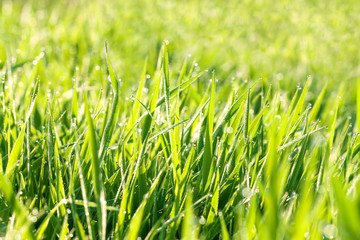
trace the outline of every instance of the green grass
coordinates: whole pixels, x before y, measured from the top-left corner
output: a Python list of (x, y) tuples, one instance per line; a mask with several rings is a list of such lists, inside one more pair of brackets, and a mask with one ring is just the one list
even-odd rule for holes
[(279, 1), (164, 1), (119, 1), (115, 3), (96, 1), (18, 1), (0, 0), (0, 217), (0, 238), (19, 239), (173, 239), (360, 239), (360, 155), (359, 121), (360, 97), (358, 30), (360, 5), (355, 1), (332, 1), (326, 3)]

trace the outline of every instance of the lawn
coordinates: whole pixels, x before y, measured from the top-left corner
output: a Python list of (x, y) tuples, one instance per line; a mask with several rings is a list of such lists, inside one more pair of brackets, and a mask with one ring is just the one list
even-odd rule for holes
[(227, 0), (191, 1), (170, 0), (92, 1), (0, 0), (0, 239), (214, 239), (360, 239), (360, 59), (360, 5), (356, 0), (304, 1)]

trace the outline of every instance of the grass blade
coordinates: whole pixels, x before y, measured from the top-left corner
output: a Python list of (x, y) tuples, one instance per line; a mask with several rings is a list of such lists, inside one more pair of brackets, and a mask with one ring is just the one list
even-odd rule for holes
[(94, 127), (93, 121), (88, 107), (87, 99), (85, 97), (85, 110), (88, 128), (89, 139), (90, 143), (91, 161), (91, 166), (94, 183), (94, 187), (95, 197), (97, 205), (98, 219), (98, 224), (99, 236), (102, 240), (106, 240), (106, 207), (105, 192), (104, 192), (102, 180), (100, 168), (100, 162), (98, 158), (98, 153), (97, 142)]

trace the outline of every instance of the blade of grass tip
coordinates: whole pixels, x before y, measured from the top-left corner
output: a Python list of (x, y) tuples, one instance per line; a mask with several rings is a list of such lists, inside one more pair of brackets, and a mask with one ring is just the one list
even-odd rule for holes
[[(147, 64), (147, 58), (146, 58), (141, 78), (139, 86), (137, 91), (136, 98), (139, 101), (135, 101), (134, 105), (133, 106), (133, 110), (131, 116), (131, 124), (128, 125), (129, 127), (134, 126), (137, 120), (139, 111), (139, 103), (144, 84), (146, 78)], [(141, 201), (146, 193), (147, 189), (147, 175), (146, 170), (145, 161), (142, 161), (139, 167), (138, 185), (139, 187), (139, 201)], [(135, 146), (137, 139), (135, 132), (135, 128), (133, 128), (133, 138), (134, 146)], [(143, 144), (146, 145), (146, 139), (148, 138), (143, 139), (144, 142), (140, 141), (139, 145)], [(137, 147), (134, 147), (134, 149), (135, 152), (137, 148)]]
[[(6, 62), (6, 72), (8, 80), (8, 82), (9, 86), (14, 86), (12, 70), (12, 65), (11, 60), (12, 58), (9, 47), (8, 49), (7, 47), (6, 52), (7, 59)], [(9, 102), (13, 102), (13, 100), (15, 97), (15, 92), (13, 87), (10, 87), (9, 89), (8, 87), (9, 95)]]
[(158, 96), (159, 95), (161, 82), (162, 73), (161, 70), (158, 74), (158, 77), (156, 77), (155, 76), (154, 81), (157, 81), (153, 84), (155, 85), (153, 93), (150, 100), (149, 101), (149, 109), (150, 115), (148, 112), (147, 114), (144, 123), (143, 128), (141, 132), (142, 136), (141, 138), (142, 142), (143, 142), (151, 127), (152, 121), (152, 115), (154, 112), (156, 108), (156, 104)]
[[(31, 118), (29, 118), (27, 123), (26, 126), (26, 144), (27, 170), (29, 174), (28, 175), (28, 181), (31, 182), (32, 182), (32, 176), (30, 168), (31, 165), (30, 160), (30, 146), (31, 138), (30, 140), (31, 124)], [(33, 81), (35, 85), (34, 84), (34, 89), (31, 94), (30, 101), (32, 101), (37, 93), (38, 91), (39, 86), (39, 82), (37, 78), (40, 64), (36, 64), (35, 68), (31, 76), (30, 81)], [(29, 192), (34, 190), (30, 190), (31, 185), (29, 183), (28, 190)], [(1, 170), (2, 172), (2, 167)], [(1, 159), (0, 161), (1, 163)]]
[[(297, 89), (292, 100), (290, 105), (281, 123), (279, 131), (281, 136), (283, 137), (285, 135), (286, 131), (286, 130), (291, 122), (290, 115), (293, 109), (297, 102), (296, 100), (297, 100), (298, 89)], [(284, 141), (286, 142), (290, 136), (290, 134), (288, 134)], [(291, 125), (290, 124), (289, 130), (291, 133), (291, 129), (295, 127)]]
[[(180, 90), (180, 89), (183, 91), (187, 88), (201, 76), (205, 71), (203, 71), (192, 78), (184, 82), (178, 86), (177, 86), (170, 91), (170, 98), (174, 97)], [(163, 96), (161, 97), (156, 102), (156, 108), (165, 102), (165, 96)], [(147, 113), (145, 113), (140, 116), (136, 123), (139, 123), (143, 118), (147, 116)], [(127, 137), (131, 131), (129, 130), (126, 134)], [(161, 79), (161, 76), (158, 77)], [(133, 125), (132, 128), (134, 127)]]
[(205, 141), (204, 152), (202, 162), (202, 170), (201, 168), (202, 174), (202, 189), (204, 193), (207, 193), (210, 183), (210, 181), (208, 181), (209, 175), (211, 178), (212, 174), (210, 171), (211, 169), (213, 152), (212, 147), (212, 143), (213, 125), (214, 117), (215, 95), (215, 73), (213, 73), (211, 87), (210, 100), (208, 112), (206, 128), (205, 137)]
[(334, 116), (331, 123), (330, 131), (328, 140), (327, 145), (325, 151), (325, 155), (321, 160), (321, 162), (316, 185), (316, 190), (318, 191), (320, 187), (320, 185), (323, 179), (326, 168), (327, 170), (328, 163), (330, 159), (330, 156), (332, 148), (332, 143), (333, 145), (335, 131), (337, 118), (339, 103), (339, 98), (338, 100), (335, 109)]
[(302, 92), (297, 103), (295, 108), (290, 122), (290, 126), (293, 126), (300, 116), (305, 102), (305, 97), (307, 92), (308, 86), (311, 80), (311, 77), (309, 76)]
[(168, 124), (169, 127), (171, 125), (170, 112), (170, 89), (169, 70), (169, 62), (168, 57), (167, 46), (165, 42), (164, 43), (163, 64), (164, 68), (164, 84), (165, 100), (166, 112)]
[(250, 160), (250, 156), (249, 141), (249, 127), (250, 115), (249, 111), (250, 107), (250, 88), (248, 89), (247, 98), (245, 104), (244, 129), (245, 148), (245, 166), (243, 167), (247, 167), (247, 165)]
[[(48, 170), (49, 186), (51, 186), (53, 182), (53, 178), (52, 173), (53, 165), (52, 167), (53, 161), (52, 162), (53, 157), (54, 147), (53, 139), (53, 135), (51, 123), (52, 113), (52, 109), (49, 102), (48, 106), (49, 105), (50, 112), (48, 118), (48, 124), (47, 131), (48, 129), (47, 136), (47, 155), (48, 165), (49, 169)], [(58, 199), (55, 199), (55, 201), (56, 203)], [(54, 196), (57, 197), (57, 196), (58, 195)]]
[(185, 57), (182, 68), (179, 75), (178, 81), (178, 85), (180, 85), (182, 83), (187, 67), (187, 57)]
[(328, 143), (327, 154), (328, 152), (327, 157), (331, 156), (330, 155), (330, 151), (332, 150), (332, 147), (334, 139), (336, 125), (337, 117), (339, 108), (339, 104), (340, 100), (338, 97), (336, 106), (335, 108), (334, 117), (332, 121)]
[[(179, 209), (180, 203), (181, 198), (179, 190), (180, 189), (181, 167), (179, 158), (178, 154), (179, 150), (177, 146), (178, 146), (175, 135), (175, 130), (171, 128), (170, 133), (170, 151), (172, 154), (173, 172), (173, 176), (175, 188), (175, 202), (173, 206), (173, 210), (171, 212), (171, 216), (173, 217)], [(169, 67), (169, 62), (168, 57), (167, 46), (164, 42), (164, 52), (163, 57), (164, 65), (164, 83), (165, 97), (168, 128), (171, 126), (170, 110), (170, 90)], [(173, 236), (174, 232), (169, 233)]]
[[(216, 127), (213, 133), (212, 138), (215, 139), (219, 136), (222, 131), (223, 127), (233, 116), (235, 114), (238, 112), (240, 106), (244, 104), (244, 103), (245, 102), (241, 101), (243, 97), (245, 97), (246, 92), (245, 92), (237, 98), (228, 110), (224, 113), (224, 117), (220, 120), (217, 122), (219, 122)], [(256, 81), (250, 88), (251, 89), (250, 94), (257, 85), (259, 82), (260, 81)]]
[[(312, 109), (308, 118), (308, 124), (309, 124), (313, 121), (314, 121), (319, 112), (322, 101), (326, 92), (327, 87), (327, 83), (326, 83), (323, 88), (316, 101)], [(360, 102), (360, 99), (359, 100)]]
[(118, 113), (117, 108), (118, 110), (119, 90), (119, 81), (112, 67), (108, 54), (108, 47), (106, 41), (105, 43), (105, 53), (107, 62), (107, 66), (111, 83), (111, 84), (113, 91), (113, 101), (109, 117), (104, 130), (103, 137), (102, 135), (99, 151), (100, 161), (102, 161), (107, 151), (108, 146), (111, 139), (111, 134), (113, 130), (116, 123)]
[[(138, 89), (136, 94), (136, 98), (140, 100), (141, 99), (141, 95), (143, 90), (143, 87), (145, 83), (146, 78), (147, 64), (148, 58), (146, 58), (144, 65), (144, 67), (142, 73), (141, 78)], [(139, 107), (139, 102), (137, 101), (135, 101), (133, 107), (131, 118), (131, 123), (129, 126), (129, 127), (134, 126), (136, 122), (138, 117)]]
[[(202, 71), (193, 77), (188, 80), (187, 80), (183, 82), (179, 85), (170, 90), (169, 97), (171, 98), (177, 95), (179, 91), (181, 92), (185, 90), (187, 88), (193, 83), (201, 77), (206, 71)], [(165, 102), (166, 98), (166, 96), (162, 96), (157, 102), (156, 105), (159, 106)], [(165, 69), (164, 70), (165, 72)]]
[(243, 102), (239, 107), (237, 112), (232, 122), (231, 122), (229, 118), (229, 124), (232, 130), (232, 132), (228, 134), (227, 139), (227, 144), (230, 145), (233, 143), (235, 135), (236, 135), (237, 129), (238, 129), (241, 122), (241, 120), (243, 116), (243, 110), (245, 103)]
[(73, 82), (73, 87), (72, 104), (72, 117), (76, 119), (75, 122), (79, 120), (77, 120), (78, 116), (78, 100), (76, 86), (76, 82), (77, 81)]
[(94, 179), (94, 189), (97, 206), (98, 218), (98, 222), (99, 234), (102, 240), (105, 240), (106, 236), (106, 205), (105, 194), (102, 183), (101, 176), (100, 166), (100, 162), (98, 158), (98, 153), (97, 142), (93, 122), (88, 106), (86, 94), (85, 97), (85, 112), (87, 121), (89, 138), (90, 147), (91, 155), (92, 174)]
[(109, 115), (111, 102), (109, 100), (106, 104), (105, 111), (102, 118), (103, 119), (100, 130), (100, 135), (102, 136), (104, 135), (104, 131), (107, 124), (107, 122)]
[[(175, 122), (180, 120), (180, 109), (181, 101), (180, 97), (181, 89), (179, 89), (176, 99), (176, 102), (174, 110), (175, 112)], [(175, 127), (174, 129), (175, 139), (177, 147), (177, 149), (180, 149), (181, 142), (180, 139), (180, 131), (179, 127)], [(186, 58), (185, 58), (183, 66), (178, 79), (178, 85), (180, 86), (181, 82), (182, 84), (182, 79), (185, 73), (186, 69), (186, 65), (187, 63)], [(180, 164), (181, 165), (181, 161)], [(181, 168), (181, 166), (179, 167)]]
[(34, 107), (36, 102), (37, 94), (39, 90), (39, 80), (37, 80), (37, 81), (34, 88), (32, 101), (30, 103), (27, 114), (25, 120), (25, 121), (22, 125), (21, 131), (11, 151), (10, 155), (9, 160), (6, 167), (5, 176), (7, 178), (12, 174), (15, 169), (16, 165), (16, 163), (19, 159), (20, 154), (21, 154), (24, 137), (25, 133), (25, 129), (28, 121), (29, 120)]
[(245, 109), (244, 124), (244, 137), (246, 144), (248, 140), (249, 119), (249, 115), (250, 101), (250, 87), (248, 90), (247, 97), (245, 105)]
[(249, 127), (250, 132), (249, 135), (250, 139), (255, 138), (258, 134), (259, 127), (260, 125), (265, 112), (266, 108), (262, 108), (260, 112), (258, 114), (253, 120), (250, 125), (250, 129)]
[[(133, 106), (130, 118), (129, 124), (127, 124), (127, 130), (132, 133), (133, 151), (135, 155), (136, 152), (138, 147), (136, 145), (137, 141), (141, 145), (144, 139), (143, 136), (139, 142), (138, 140), (135, 133), (136, 128), (134, 127), (138, 124), (139, 106), (139, 102), (135, 101), (133, 105)], [(146, 58), (139, 85), (137, 90), (136, 97), (131, 96), (131, 98), (141, 99), (141, 95), (146, 78), (147, 64), (147, 58)], [(146, 124), (150, 123), (148, 121), (147, 123), (145, 119), (145, 124)], [(142, 130), (142, 136), (144, 134)], [(141, 195), (140, 198), (142, 198)], [(151, 121), (150, 124), (151, 126)]]

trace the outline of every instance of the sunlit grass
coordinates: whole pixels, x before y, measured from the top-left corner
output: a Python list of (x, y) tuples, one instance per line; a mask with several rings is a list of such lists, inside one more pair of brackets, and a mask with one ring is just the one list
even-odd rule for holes
[[(333, 1), (327, 9), (310, 1), (302, 4), (254, 2), (214, 1), (165, 2), (133, 1), (108, 4), (96, 1), (89, 3), (80, 1), (52, 3), (2, 1), (0, 5), (0, 69), (2, 81), (0, 87), (0, 237), (40, 239), (162, 239), (360, 239), (360, 223), (359, 164), (360, 140), (358, 136), (360, 107), (360, 87), (357, 79), (358, 69), (357, 29), (352, 27), (352, 35), (345, 31), (356, 23), (357, 4)], [(337, 10), (337, 14), (328, 14), (329, 9)]]

